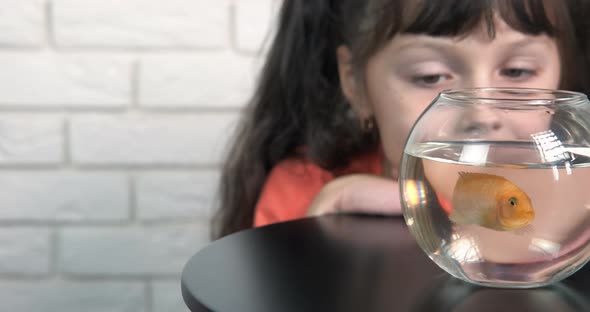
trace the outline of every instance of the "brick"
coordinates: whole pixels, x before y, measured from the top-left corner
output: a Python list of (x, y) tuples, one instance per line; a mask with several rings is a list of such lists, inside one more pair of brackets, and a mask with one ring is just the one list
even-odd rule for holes
[(0, 53), (0, 84), (2, 88), (0, 95), (0, 108), (8, 106), (21, 108), (29, 106), (47, 108), (71, 107), (78, 108), (86, 108), (90, 107), (105, 108), (120, 107), (131, 103), (131, 62), (122, 58), (73, 55), (58, 55), (49, 53)]
[(260, 66), (254, 58), (242, 56), (230, 52), (222, 53), (207, 52), (209, 53), (200, 53), (190, 56), (179, 56), (173, 58), (169, 56), (155, 56), (142, 58), (139, 82), (139, 101), (141, 106), (166, 108), (171, 107), (242, 107), (251, 97)]
[(280, 5), (279, 1), (273, 0), (250, 0), (248, 1), (235, 1), (235, 24), (236, 43), (237, 47), (240, 51), (251, 52), (263, 52), (263, 46), (269, 44), (275, 28), (276, 19)]
[(48, 229), (40, 228), (11, 228), (0, 228), (0, 273), (24, 274), (29, 275), (50, 273), (50, 234)]
[(80, 275), (90, 275), (103, 274), (120, 276), (127, 275), (169, 275), (180, 276), (182, 269), (191, 256), (208, 242), (209, 232), (207, 223), (192, 223), (183, 225), (159, 225), (124, 227), (78, 228), (63, 229), (60, 235), (60, 245), (59, 266), (62, 272)]
[(45, 22), (45, 17), (44, 0), (22, 0), (18, 1), (10, 0), (0, 0), (0, 47), (37, 47), (42, 45), (45, 40), (44, 30)]
[(120, 164), (132, 166), (141, 165), (179, 165), (218, 164), (228, 137), (232, 132), (238, 114), (232, 113), (200, 113), (202, 114), (140, 115), (121, 117), (86, 116), (72, 119), (71, 132), (72, 158), (75, 163), (90, 165), (109, 165)]
[(124, 0), (54, 0), (53, 19), (54, 23), (55, 41), (60, 47), (106, 47), (123, 48), (200, 47), (215, 48), (227, 46), (229, 41), (229, 0)]
[(101, 312), (105, 311), (114, 312), (146, 312), (144, 286), (137, 282), (112, 282), (108, 281), (86, 282), (60, 281), (40, 281), (36, 282), (16, 281), (0, 281), (0, 299), (3, 311), (72, 311)]
[(220, 174), (216, 171), (198, 171), (200, 172), (182, 173), (146, 173), (137, 177), (136, 188), (138, 212), (137, 213), (139, 218), (145, 220), (152, 220), (176, 218), (182, 219), (199, 217), (204, 218), (212, 217), (213, 203), (216, 192)]
[(29, 171), (17, 172), (11, 171), (0, 174), (0, 184), (2, 188), (0, 195), (0, 220), (8, 221), (21, 220), (44, 221), (101, 221), (124, 220), (128, 218), (128, 183), (125, 175), (112, 173), (83, 173), (51, 171), (35, 172)]
[(189, 310), (186, 306), (184, 302), (181, 294), (180, 281), (159, 281), (153, 283), (153, 303), (152, 303), (154, 312), (188, 312)]
[(0, 117), (0, 165), (27, 164), (57, 164), (63, 161), (63, 120), (54, 118), (41, 117), (26, 115), (28, 116)]

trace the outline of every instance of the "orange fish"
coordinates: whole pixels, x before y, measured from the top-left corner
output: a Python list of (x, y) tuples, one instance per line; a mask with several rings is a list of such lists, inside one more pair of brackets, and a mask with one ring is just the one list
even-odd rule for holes
[(450, 216), (451, 221), (461, 225), (476, 224), (491, 229), (499, 231), (504, 231), (520, 229), (530, 224), (534, 218), (535, 214), (531, 201), (527, 194), (514, 184), (506, 179), (496, 175), (477, 173), (471, 173), (461, 172), (453, 192), (452, 205), (452, 210)]

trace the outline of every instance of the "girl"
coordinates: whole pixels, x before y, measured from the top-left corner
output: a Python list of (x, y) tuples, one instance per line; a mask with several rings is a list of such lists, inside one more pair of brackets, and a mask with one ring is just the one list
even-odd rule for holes
[[(223, 170), (220, 207), (214, 222), (214, 237), (220, 237), (242, 229), (313, 215), (338, 212), (357, 212), (387, 214), (400, 214), (397, 173), (404, 143), (411, 126), (425, 108), (442, 89), (476, 87), (527, 87), (584, 90), (587, 84), (582, 75), (585, 59), (582, 53), (583, 32), (580, 14), (574, 15), (586, 1), (496, 0), (415, 1), (407, 0), (285, 0), (281, 9), (278, 26), (258, 87), (241, 123)], [(465, 131), (472, 131), (474, 127), (501, 128), (501, 120), (482, 114), (475, 123), (465, 126)]]

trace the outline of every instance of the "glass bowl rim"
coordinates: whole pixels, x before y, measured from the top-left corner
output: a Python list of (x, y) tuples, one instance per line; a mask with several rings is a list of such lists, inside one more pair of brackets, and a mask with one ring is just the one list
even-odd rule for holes
[[(541, 105), (564, 103), (565, 102), (574, 103), (587, 100), (589, 98), (583, 93), (574, 91), (555, 89), (531, 88), (507, 87), (484, 87), (480, 88), (471, 88), (447, 89), (440, 92), (439, 96), (446, 100), (465, 103), (470, 102), (487, 102), (491, 103), (498, 102), (509, 102), (522, 104)], [(559, 96), (553, 97), (545, 97), (541, 96), (534, 98), (522, 98), (506, 96), (502, 97), (495, 97), (479, 95), (485, 92), (512, 93), (529, 93), (535, 95), (551, 94)]]

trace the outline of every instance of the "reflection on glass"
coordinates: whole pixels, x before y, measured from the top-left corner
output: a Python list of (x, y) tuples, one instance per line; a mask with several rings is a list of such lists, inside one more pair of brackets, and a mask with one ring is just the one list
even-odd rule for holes
[(540, 132), (532, 134), (531, 135), (536, 144), (540, 154), (543, 162), (548, 163), (562, 161), (568, 161), (572, 160), (571, 154), (566, 151), (561, 141), (555, 134), (551, 129), (546, 131)]
[(461, 155), (459, 159), (460, 162), (464, 162), (481, 165), (485, 164), (488, 158), (488, 153), (491, 145), (485, 144), (480, 144), (478, 145), (467, 145), (462, 148)]
[(424, 186), (421, 181), (413, 180), (408, 180), (404, 183), (406, 183), (406, 187), (407, 191), (404, 195), (406, 196), (406, 200), (411, 207), (418, 207), (426, 203), (426, 198), (424, 190)]
[(530, 245), (529, 246), (529, 250), (541, 252), (551, 256), (556, 257), (558, 254), (560, 250), (561, 246), (560, 244), (552, 241), (540, 238), (533, 238)]
[(472, 237), (466, 236), (462, 236), (458, 234), (453, 234), (452, 239), (453, 239), (448, 248), (447, 252), (455, 259), (464, 263), (475, 263), (482, 261), (481, 254), (478, 247), (476, 241)]

